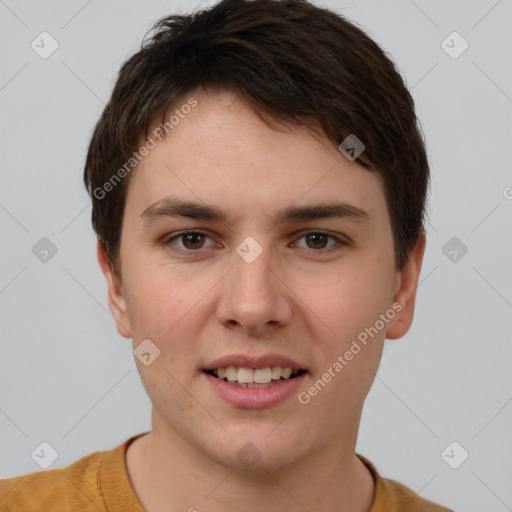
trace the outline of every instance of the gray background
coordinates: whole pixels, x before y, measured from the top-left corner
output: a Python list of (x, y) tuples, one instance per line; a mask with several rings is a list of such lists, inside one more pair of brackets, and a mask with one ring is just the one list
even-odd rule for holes
[[(422, 495), (461, 511), (512, 511), (512, 422), (511, 321), (512, 295), (511, 248), (512, 218), (511, 131), (512, 94), (511, 57), (512, 1), (333, 1), (324, 4), (363, 26), (393, 57), (411, 88), (427, 140), (433, 176), (427, 246), (413, 327), (402, 340), (387, 341), (381, 367), (365, 407), (357, 451), (369, 458), (383, 475), (401, 481)], [(137, 49), (146, 30), (161, 16), (208, 5), (204, 2), (151, 1), (139, 2), (134, 0), (47, 2), (0, 0), (1, 66), (0, 86), (1, 126), (1, 165), (0, 218), (2, 261), (0, 272), (1, 352), (0, 365), (0, 479), (41, 469), (30, 455), (45, 440), (59, 453), (51, 468), (66, 466), (86, 454), (116, 446), (127, 438), (150, 429), (150, 403), (139, 379), (130, 345), (117, 331), (107, 306), (106, 284), (96, 261), (95, 238), (90, 223), (90, 203), (81, 182), (85, 152), (92, 129), (110, 93), (120, 64)], [(60, 46), (48, 59), (42, 59), (30, 46), (42, 31), (48, 31)], [(469, 453), (469, 458), (455, 470), (440, 455), (454, 440)], [(450, 57), (440, 44), (455, 30), (470, 44), (458, 58)], [(44, 264), (31, 250), (42, 237), (50, 238), (58, 252)], [(448, 457), (452, 464), (460, 463), (462, 450), (457, 447)], [(461, 40), (447, 39), (452, 53), (461, 49)], [(459, 245), (442, 250), (453, 236)], [(469, 250), (462, 257), (461, 243)]]

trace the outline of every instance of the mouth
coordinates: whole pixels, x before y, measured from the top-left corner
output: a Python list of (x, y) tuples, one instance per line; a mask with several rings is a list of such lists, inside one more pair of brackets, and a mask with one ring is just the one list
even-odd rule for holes
[(260, 368), (255, 368), (228, 366), (224, 368), (210, 369), (203, 370), (203, 372), (227, 383), (235, 387), (248, 388), (268, 388), (276, 385), (281, 382), (292, 380), (308, 372), (304, 369), (293, 369), (289, 367), (275, 366), (268, 366)]

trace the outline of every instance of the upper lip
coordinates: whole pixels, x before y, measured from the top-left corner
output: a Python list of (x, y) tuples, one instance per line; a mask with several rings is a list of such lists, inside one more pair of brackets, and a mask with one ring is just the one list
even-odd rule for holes
[(287, 357), (276, 354), (267, 354), (259, 356), (249, 356), (245, 354), (234, 354), (230, 355), (227, 355), (212, 361), (205, 366), (204, 370), (215, 370), (221, 368), (226, 368), (229, 366), (249, 368), (255, 369), (259, 368), (280, 366), (284, 368), (288, 367), (294, 370), (306, 370), (306, 367)]

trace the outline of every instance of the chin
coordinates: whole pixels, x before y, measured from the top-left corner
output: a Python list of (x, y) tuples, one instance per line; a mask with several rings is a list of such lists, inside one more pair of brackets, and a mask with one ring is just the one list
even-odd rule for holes
[[(299, 438), (294, 439), (292, 435), (284, 430), (278, 434), (272, 431), (277, 424), (270, 426), (266, 424), (265, 428), (257, 429), (252, 425), (248, 428), (237, 428), (238, 432), (230, 438), (219, 444), (220, 450), (212, 457), (219, 463), (235, 471), (258, 473), (274, 472), (285, 469), (289, 466), (298, 458), (302, 456), (305, 448), (304, 444)], [(230, 432), (234, 430), (227, 428)]]

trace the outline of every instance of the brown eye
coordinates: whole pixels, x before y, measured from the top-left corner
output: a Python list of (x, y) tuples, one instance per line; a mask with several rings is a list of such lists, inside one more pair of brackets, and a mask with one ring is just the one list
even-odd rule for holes
[(188, 233), (180, 235), (182, 241), (185, 248), (192, 250), (197, 249), (201, 249), (204, 244), (204, 236), (200, 233)]
[[(305, 245), (299, 244), (295, 241), (294, 246), (295, 246), (321, 253), (333, 250), (340, 249), (349, 243), (342, 238), (328, 233), (312, 231), (310, 231), (303, 234), (298, 240), (305, 240)], [(329, 238), (331, 242), (329, 246)]]
[(203, 233), (194, 231), (189, 231), (187, 232), (183, 232), (163, 240), (163, 245), (168, 247), (177, 252), (186, 253), (199, 252), (199, 250), (208, 248), (210, 246), (205, 245), (205, 241), (212, 238)]
[(328, 235), (321, 233), (312, 233), (304, 236), (307, 241), (309, 247), (313, 249), (321, 249), (325, 248), (327, 241), (329, 237)]

